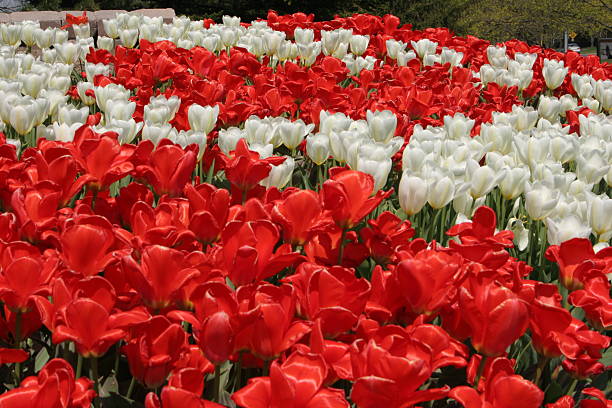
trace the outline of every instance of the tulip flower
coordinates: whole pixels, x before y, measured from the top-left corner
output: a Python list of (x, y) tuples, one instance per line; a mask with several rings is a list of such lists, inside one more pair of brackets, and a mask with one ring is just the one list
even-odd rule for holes
[(202, 132), (205, 134), (209, 134), (215, 127), (219, 113), (219, 108), (218, 104), (213, 107), (209, 106), (204, 107), (193, 103), (188, 110), (189, 123), (192, 130)]
[(66, 341), (71, 341), (75, 343), (77, 352), (84, 357), (99, 357), (105, 354), (109, 348), (123, 338), (126, 334), (123, 330), (112, 328), (109, 320), (110, 316), (108, 311), (101, 305), (95, 301), (87, 298), (79, 298), (69, 303), (60, 315), (52, 336), (54, 345)]
[(457, 387), (450, 391), (449, 396), (460, 403), (464, 408), (473, 408), (487, 406), (501, 407), (512, 406), (519, 402), (523, 407), (536, 408), (540, 407), (544, 397), (544, 393), (534, 384), (518, 375), (514, 374), (510, 361), (504, 358), (497, 358), (488, 366), (488, 370), (483, 374), (486, 381), (482, 394), (476, 389), (464, 386)]
[(244, 222), (234, 220), (228, 224), (222, 234), (223, 248), (223, 256), (227, 273), (233, 284), (239, 286), (269, 278), (294, 262), (299, 259), (298, 253), (292, 252), (289, 244), (281, 245), (275, 252), (274, 250), (280, 235), (277, 228), (270, 222), (266, 220)]
[(300, 305), (301, 313), (310, 320), (320, 319), (322, 333), (329, 337), (334, 337), (341, 333), (348, 331), (356, 324), (359, 315), (363, 312), (371, 286), (366, 279), (357, 279), (350, 270), (342, 268), (323, 269), (314, 264), (302, 263), (294, 274), (283, 279), (284, 281), (289, 282), (296, 288), (296, 295)]
[(549, 89), (553, 90), (559, 87), (563, 82), (568, 71), (568, 68), (564, 67), (564, 61), (550, 60), (545, 57), (542, 72), (542, 73), (547, 86)]
[(314, 127), (314, 124), (306, 125), (301, 119), (293, 122), (288, 121), (283, 123), (279, 126), (279, 133), (281, 138), (284, 145), (291, 150), (293, 150), (297, 148), (308, 134), (311, 132)]
[(139, 326), (136, 334), (133, 334), (131, 340), (121, 349), (127, 357), (131, 374), (147, 388), (152, 389), (156, 388), (163, 384), (177, 361), (186, 350), (187, 346), (187, 335), (180, 325), (171, 323), (164, 316), (155, 316), (145, 323)]
[(204, 384), (203, 374), (196, 369), (192, 368), (183, 368), (172, 373), (168, 382), (168, 385), (163, 387), (159, 398), (154, 392), (150, 392), (145, 399), (145, 408), (179, 408), (183, 407), (196, 408), (222, 408), (223, 406), (200, 398), (203, 392)]
[(329, 212), (334, 221), (340, 228), (349, 229), (353, 227), (378, 206), (382, 200), (390, 195), (391, 191), (386, 192), (378, 191), (375, 196), (370, 197), (374, 190), (374, 182), (373, 177), (367, 174), (350, 170), (339, 172), (324, 183), (321, 195), (324, 209)]
[(427, 182), (423, 179), (417, 176), (411, 175), (408, 171), (404, 171), (400, 183), (398, 193), (402, 210), (409, 216), (413, 215), (419, 212), (427, 202), (428, 190)]
[(550, 188), (541, 182), (535, 182), (533, 185), (529, 183), (525, 183), (525, 207), (530, 217), (535, 220), (541, 220), (551, 214), (559, 200), (559, 191)]
[(247, 386), (237, 391), (232, 395), (232, 399), (240, 406), (247, 408), (287, 406), (298, 408), (312, 408), (322, 406), (333, 408), (348, 408), (349, 404), (345, 399), (342, 391), (335, 389), (323, 387), (323, 382), (327, 375), (328, 369), (322, 357), (312, 354), (302, 354), (294, 351), (281, 365), (276, 360), (271, 364), (269, 377), (258, 377), (250, 380)]
[(304, 245), (312, 233), (313, 228), (320, 221), (322, 210), (318, 195), (314, 192), (310, 190), (299, 190), (289, 195), (283, 200), (278, 202), (272, 211), (272, 217), (273, 221), (282, 226), (283, 238), (286, 243), (290, 243), (294, 245)]
[(471, 290), (463, 286), (460, 290), (459, 300), (463, 315), (472, 330), (472, 344), (479, 353), (489, 357), (494, 357), (502, 355), (510, 345), (524, 333), (528, 325), (529, 313), (526, 303), (510, 290), (500, 285), (482, 278), (473, 281)]
[(19, 386), (0, 395), (0, 406), (11, 408), (30, 406), (65, 406), (83, 408), (89, 407), (96, 395), (92, 388), (92, 381), (85, 377), (75, 379), (75, 374), (71, 365), (63, 359), (52, 359), (46, 363), (36, 376), (31, 376), (24, 379)]
[(404, 260), (398, 264), (396, 272), (398, 282), (410, 308), (417, 314), (433, 315), (443, 307), (454, 301), (458, 293), (458, 288), (466, 276), (465, 271), (462, 267), (462, 258), (458, 256), (447, 255), (441, 252), (429, 251), (421, 251), (412, 259)]
[(351, 399), (359, 408), (372, 408), (386, 406), (393, 408), (398, 408), (417, 404), (421, 402), (444, 398), (448, 392), (448, 387), (440, 388), (429, 388), (425, 390), (417, 390), (431, 375), (432, 369), (432, 359), (431, 350), (422, 340), (419, 336), (410, 337), (409, 333), (396, 326), (388, 326), (387, 332), (382, 331), (378, 334), (379, 342), (374, 338), (367, 341), (361, 339), (354, 342), (351, 347), (351, 361), (353, 368), (354, 383), (351, 393)]
[(283, 352), (289, 349), (310, 331), (310, 324), (304, 321), (295, 318), (296, 308), (296, 299), (293, 293), (294, 289), (289, 285), (285, 284), (278, 286), (267, 284), (262, 284), (256, 287), (252, 286), (245, 286), (238, 289), (237, 296), (241, 318), (247, 319), (251, 316), (256, 315), (257, 319), (246, 325), (235, 335), (237, 348), (250, 350), (255, 356), (268, 361), (275, 359)]
[(141, 265), (137, 264), (131, 256), (125, 256), (122, 260), (127, 280), (141, 295), (148, 306), (155, 310), (161, 310), (181, 300), (182, 290), (189, 281), (197, 277), (199, 273), (196, 269), (189, 267), (185, 261), (184, 254), (180, 251), (157, 245), (146, 247), (143, 251)]
[[(153, 187), (158, 194), (163, 194), (178, 195), (190, 178), (196, 163), (196, 153), (192, 150), (184, 150), (179, 146), (172, 144), (166, 144), (163, 146), (158, 146), (150, 155), (148, 163), (137, 166), (135, 172), (140, 176), (146, 179)], [(139, 147), (146, 149), (152, 148), (152, 146), (144, 146), (146, 142), (142, 142)]]
[(381, 112), (377, 111), (373, 112), (368, 110), (366, 114), (370, 136), (374, 141), (386, 143), (394, 136), (397, 125), (397, 119), (393, 112), (386, 110)]

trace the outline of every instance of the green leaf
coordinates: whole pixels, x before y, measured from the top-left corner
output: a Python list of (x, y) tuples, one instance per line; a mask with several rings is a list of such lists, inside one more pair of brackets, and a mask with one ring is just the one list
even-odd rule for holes
[(45, 364), (49, 361), (49, 356), (48, 352), (46, 348), (42, 348), (35, 358), (35, 365), (34, 367), (36, 372), (40, 371)]
[(556, 382), (552, 382), (546, 389), (545, 394), (545, 402), (548, 403), (552, 403), (556, 401), (562, 396), (563, 396), (563, 389), (560, 384)]
[(102, 398), (110, 396), (113, 393), (118, 393), (118, 387), (119, 389), (118, 383), (116, 378), (114, 375), (107, 377), (103, 384), (102, 385), (100, 390), (101, 396)]

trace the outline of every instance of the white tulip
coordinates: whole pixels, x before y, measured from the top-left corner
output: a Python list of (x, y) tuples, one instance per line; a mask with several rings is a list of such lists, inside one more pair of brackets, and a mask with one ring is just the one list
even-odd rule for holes
[(428, 194), (428, 186), (425, 180), (417, 176), (411, 175), (405, 171), (401, 178), (398, 193), (400, 206), (407, 215), (411, 216), (419, 212), (427, 202)]
[(539, 115), (551, 122), (557, 122), (562, 108), (561, 102), (556, 97), (550, 97), (542, 95), (539, 99), (538, 104), (538, 111)]
[(291, 150), (296, 149), (304, 139), (314, 128), (314, 124), (307, 125), (300, 119), (293, 122), (289, 121), (282, 123), (279, 127), (279, 132), (282, 142), (285, 146)]
[(349, 41), (351, 53), (358, 55), (362, 55), (367, 49), (369, 43), (370, 37), (367, 35), (352, 35)]
[(163, 139), (168, 137), (172, 129), (171, 125), (167, 123), (163, 124), (155, 124), (145, 120), (142, 130), (142, 139), (152, 141), (156, 145)]
[(119, 39), (120, 39), (123, 46), (127, 48), (134, 48), (138, 40), (138, 29), (124, 29), (119, 31)]
[(235, 150), (237, 144), (239, 140), (245, 138), (245, 133), (240, 129), (236, 127), (231, 127), (227, 129), (220, 129), (218, 134), (217, 142), (222, 152), (229, 156), (231, 151)]
[(585, 225), (580, 218), (572, 214), (562, 218), (546, 218), (548, 244), (553, 245), (559, 245), (564, 242), (573, 238), (588, 238), (591, 233), (591, 228)]
[(89, 115), (89, 108), (85, 107), (79, 109), (73, 105), (66, 104), (64, 105), (58, 106), (58, 123), (63, 124), (72, 125), (76, 123), (81, 124), (85, 123)]
[(370, 136), (374, 141), (386, 143), (390, 141), (395, 134), (397, 123), (397, 118), (394, 113), (388, 110), (371, 112), (369, 109), (366, 113), (367, 122)]
[(294, 159), (289, 156), (285, 156), (285, 161), (277, 166), (273, 165), (269, 175), (259, 183), (261, 185), (267, 188), (273, 187), (282, 188), (287, 185), (290, 181), (292, 177), (295, 164)]
[(298, 44), (304, 45), (306, 46), (313, 42), (314, 42), (314, 30), (310, 29), (305, 29), (298, 27), (294, 29), (294, 34), (295, 42)]
[(107, 36), (113, 39), (115, 39), (119, 37), (119, 25), (117, 20), (115, 19), (103, 19), (102, 21), (104, 30)]
[(425, 38), (415, 41), (411, 41), (412, 47), (420, 58), (424, 59), (426, 55), (435, 54), (437, 49), (438, 43)]
[(530, 217), (535, 220), (542, 220), (552, 213), (559, 200), (560, 195), (559, 191), (550, 188), (541, 182), (538, 181), (532, 184), (527, 182), (525, 184), (525, 207)]
[(330, 151), (330, 143), (329, 138), (326, 134), (320, 133), (315, 134), (317, 135), (308, 135), (306, 138), (306, 152), (308, 157), (317, 165), (321, 165), (328, 159)]
[(549, 89), (553, 90), (559, 87), (563, 82), (569, 69), (564, 67), (564, 61), (550, 60), (545, 57), (543, 66), (542, 71), (546, 84)]
[(52, 126), (53, 132), (53, 140), (64, 142), (71, 142), (73, 141), (76, 130), (80, 128), (84, 124), (80, 123), (76, 123), (70, 124), (64, 123), (60, 124), (55, 121)]

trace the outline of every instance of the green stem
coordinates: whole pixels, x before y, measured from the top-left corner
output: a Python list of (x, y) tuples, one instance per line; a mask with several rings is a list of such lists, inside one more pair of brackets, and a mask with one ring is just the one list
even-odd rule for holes
[(239, 352), (238, 359), (236, 363), (236, 371), (234, 381), (234, 391), (235, 391), (241, 388), (242, 380), (242, 365), (241, 363), (242, 359), (242, 355), (243, 351)]
[(474, 382), (474, 388), (478, 390), (478, 385), (479, 383), (485, 368), (487, 360), (487, 356), (482, 356), (477, 372)]
[(536, 375), (534, 383), (536, 384), (536, 386), (540, 387), (540, 383), (542, 378), (542, 376), (544, 369), (548, 364), (550, 360), (548, 357), (542, 357), (538, 363), (538, 365), (536, 371)]
[[(21, 337), (22, 315), (22, 311), (16, 311), (15, 330), (15, 347), (19, 349), (20, 347)], [(16, 385), (19, 385), (21, 378), (21, 363), (17, 362), (15, 365), (15, 369)]]
[(221, 366), (219, 365), (215, 365), (213, 392), (213, 399), (215, 402), (219, 402), (220, 392), (220, 386)]
[(264, 361), (263, 363), (262, 372), (262, 376), (265, 377), (269, 376), (270, 362), (268, 361)]
[(134, 376), (132, 376), (128, 389), (126, 396), (126, 399), (131, 399), (131, 396), (133, 392), (135, 386), (136, 380)]
[(75, 377), (77, 379), (81, 377), (83, 362), (83, 356), (80, 354), (78, 354), (77, 363), (77, 365)]
[(337, 264), (342, 266), (342, 262), (344, 253), (344, 246), (347, 233), (347, 229), (343, 228), (342, 230), (339, 247), (338, 259)]
[(576, 387), (578, 382), (578, 380), (577, 378), (573, 378), (569, 388), (566, 394), (566, 395), (573, 396)]
[(91, 376), (93, 377), (94, 383), (94, 390), (96, 394), (96, 396), (94, 399), (94, 407), (96, 408), (100, 408), (100, 401), (99, 378), (98, 365), (98, 361), (96, 357), (92, 357), (90, 360), (91, 366)]

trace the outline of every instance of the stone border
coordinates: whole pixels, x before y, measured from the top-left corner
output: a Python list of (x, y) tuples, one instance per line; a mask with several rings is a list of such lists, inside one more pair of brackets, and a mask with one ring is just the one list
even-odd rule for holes
[[(51, 28), (59, 28), (66, 24), (66, 14), (69, 13), (73, 15), (81, 15), (84, 11), (23, 11), (25, 12), (0, 13), (0, 23), (15, 23), (28, 20), (39, 22), (42, 29)], [(87, 11), (90, 27), (91, 35), (105, 35), (102, 20), (107, 19), (114, 18), (116, 14), (126, 12), (125, 10), (101, 10), (99, 11)], [(170, 8), (162, 8), (160, 9), (140, 9), (131, 11), (128, 13), (151, 17), (162, 17), (164, 22), (168, 24), (172, 23), (173, 19), (176, 15), (174, 10)], [(69, 28), (69, 38), (74, 40), (74, 32), (72, 28)]]

